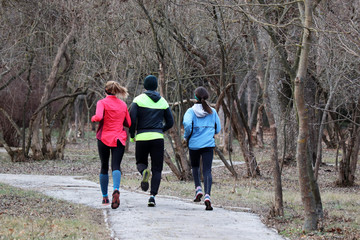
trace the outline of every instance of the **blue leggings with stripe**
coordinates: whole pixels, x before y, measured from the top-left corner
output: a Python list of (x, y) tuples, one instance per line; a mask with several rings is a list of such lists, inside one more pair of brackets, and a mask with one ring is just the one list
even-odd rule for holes
[(121, 177), (120, 166), (125, 150), (125, 146), (117, 139), (117, 147), (110, 147), (106, 145), (100, 140), (98, 140), (98, 148), (99, 156), (101, 161), (100, 180), (100, 184), (102, 193), (104, 197), (108, 195), (108, 189), (109, 175), (108, 177), (109, 166), (110, 152), (111, 154), (111, 166), (113, 182), (113, 189), (119, 189), (120, 185)]

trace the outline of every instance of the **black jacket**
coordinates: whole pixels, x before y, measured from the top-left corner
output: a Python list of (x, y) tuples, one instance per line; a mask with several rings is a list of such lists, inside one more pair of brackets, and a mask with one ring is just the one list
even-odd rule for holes
[(161, 97), (159, 93), (154, 91), (147, 91), (135, 98), (130, 108), (131, 126), (129, 130), (130, 135), (131, 139), (135, 137), (135, 132), (137, 134), (145, 132), (157, 132), (162, 133), (166, 131), (172, 127), (174, 123), (173, 117), (170, 109), (168, 104), (165, 99)]

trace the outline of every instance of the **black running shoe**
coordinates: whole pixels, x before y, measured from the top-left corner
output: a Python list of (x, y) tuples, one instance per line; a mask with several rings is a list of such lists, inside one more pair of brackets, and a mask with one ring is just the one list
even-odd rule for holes
[(103, 205), (109, 205), (110, 204), (109, 199), (108, 197), (103, 197), (102, 204)]
[(112, 199), (111, 208), (114, 209), (118, 208), (120, 204), (120, 198), (119, 200), (120, 194), (120, 192), (118, 190), (114, 190), (113, 194), (112, 195)]
[(149, 183), (150, 171), (149, 169), (145, 169), (142, 174), (141, 188), (143, 191), (147, 191), (149, 188)]
[(211, 203), (210, 197), (208, 197), (206, 196), (204, 200), (205, 206), (206, 206), (205, 210), (213, 210), (213, 206), (212, 208)]
[(156, 205), (155, 201), (155, 197), (153, 196), (151, 196), (148, 201), (148, 207), (155, 207)]

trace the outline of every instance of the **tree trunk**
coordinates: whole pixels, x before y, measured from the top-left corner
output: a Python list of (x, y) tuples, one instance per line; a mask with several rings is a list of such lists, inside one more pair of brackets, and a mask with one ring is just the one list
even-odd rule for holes
[(182, 175), (181, 179), (187, 180), (191, 179), (192, 173), (191, 175), (191, 170), (190, 165), (187, 159), (186, 154), (179, 137), (177, 125), (175, 122), (174, 125), (169, 131), (169, 135), (170, 135), (173, 142), (174, 146), (175, 157), (180, 161), (181, 170), (180, 170)]
[(235, 178), (236, 179), (238, 178), (237, 173), (232, 164), (230, 165), (227, 161), (225, 157), (220, 150), (216, 147), (214, 149), (217, 154), (220, 158), (224, 164), (226, 168), (230, 171)]
[[(230, 117), (229, 120), (235, 136), (239, 143), (242, 154), (247, 167), (247, 176), (251, 177), (255, 177), (261, 173), (257, 165), (257, 162), (253, 152), (251, 138), (251, 134), (246, 123), (245, 119), (243, 115), (236, 96), (234, 98), (235, 89), (233, 88), (235, 84), (230, 82), (221, 93), (218, 98), (215, 109), (219, 109), (220, 105), (221, 105), (225, 115)], [(225, 98), (229, 99), (226, 103)], [(233, 90), (233, 92), (230, 91)]]
[[(41, 108), (45, 103), (49, 101), (51, 95), (57, 83), (58, 78), (56, 76), (59, 70), (62, 57), (63, 57), (67, 47), (75, 32), (75, 23), (73, 23), (71, 30), (65, 38), (59, 47), (53, 63), (52, 69), (46, 83), (44, 92), (40, 102)], [(36, 111), (32, 118), (30, 122), (29, 133), (30, 131), (29, 138), (33, 141), (29, 140), (28, 142), (31, 143), (31, 148), (33, 152), (33, 159), (44, 159), (45, 157), (41, 148), (40, 141), (41, 143), (40, 136), (40, 130), (41, 126), (40, 125), (41, 121), (44, 117), (44, 109), (39, 112)], [(45, 121), (44, 123), (42, 127), (45, 127)], [(44, 145), (48, 145), (47, 141)]]
[(302, 47), (299, 61), (299, 65), (296, 79), (295, 80), (295, 87), (294, 98), (298, 113), (299, 123), (299, 132), (298, 136), (296, 157), (297, 161), (299, 178), (299, 182), (302, 200), (304, 207), (304, 214), (305, 216), (303, 228), (306, 231), (316, 230), (319, 218), (322, 217), (322, 205), (319, 190), (315, 180), (312, 165), (312, 158), (308, 155), (309, 133), (308, 111), (306, 107), (304, 95), (304, 87), (308, 65), (308, 61), (311, 41), (311, 34), (310, 30), (312, 23), (312, 0), (308, 0), (304, 2), (305, 9), (304, 14), (304, 27), (303, 32)]
[(167, 96), (166, 93), (165, 75), (165, 70), (166, 70), (165, 68), (164, 59), (161, 59), (159, 62), (159, 79), (160, 95), (163, 96)]
[(234, 105), (236, 104), (232, 104), (231, 113), (231, 118), (232, 128), (234, 129), (235, 135), (239, 143), (247, 168), (247, 176), (251, 177), (255, 177), (258, 175), (260, 175), (260, 171), (257, 165), (256, 159), (253, 152), (249, 148), (248, 149), (250, 140), (249, 138), (247, 142), (244, 132), (243, 127), (239, 124), (242, 122), (239, 118), (238, 113), (237, 115), (237, 110)]
[[(270, 98), (268, 94), (269, 90), (268, 88), (269, 84), (268, 72), (270, 67), (270, 63), (271, 51), (269, 51), (268, 56), (268, 63), (266, 67), (266, 71), (264, 71), (263, 66), (264, 66), (263, 59), (263, 54), (261, 50), (262, 48), (258, 40), (257, 34), (254, 30), (253, 35), (253, 43), (255, 51), (255, 57), (257, 64), (257, 78), (260, 87), (263, 94), (263, 100), (264, 104), (260, 106), (265, 109), (265, 111), (269, 122), (270, 130), (270, 134), (271, 144), (270, 142), (271, 150), (271, 160), (273, 169), (274, 185), (274, 193), (275, 201), (273, 211), (273, 216), (284, 216), (283, 203), (283, 197), (282, 184), (281, 173), (278, 156), (278, 144), (277, 129), (273, 111), (271, 107)], [(259, 108), (258, 113), (262, 112), (262, 108)], [(260, 120), (262, 123), (262, 114), (260, 119), (258, 119), (258, 123)]]
[(314, 172), (315, 172), (315, 178), (318, 179), (318, 173), (320, 165), (322, 161), (322, 141), (324, 133), (325, 122), (328, 114), (327, 113), (330, 108), (330, 106), (334, 93), (337, 88), (340, 78), (336, 81), (335, 86), (331, 86), (330, 89), (330, 94), (328, 99), (324, 110), (321, 118), (321, 121), (319, 129), (318, 140), (317, 145), (316, 160)]
[(306, 231), (311, 231), (317, 229), (317, 220), (315, 199), (311, 189), (310, 183), (310, 179), (308, 169), (309, 164), (311, 168), (313, 160), (308, 158), (308, 149), (307, 145), (308, 141), (308, 126), (306, 110), (304, 98), (303, 85), (298, 77), (295, 81), (295, 95), (296, 105), (298, 110), (299, 120), (299, 131), (297, 148), (296, 157), (298, 167), (299, 183), (301, 192), (302, 202), (304, 206), (305, 217), (304, 222), (303, 229)]
[(263, 137), (263, 113), (264, 105), (260, 105), (258, 109), (257, 119), (256, 130), (256, 141), (259, 148), (263, 148), (264, 144)]
[(60, 121), (61, 123), (60, 125), (61, 127), (59, 131), (59, 135), (57, 141), (56, 148), (54, 152), (55, 156), (60, 159), (64, 159), (66, 143), (67, 143), (66, 135), (71, 116), (69, 114), (65, 114), (66, 112), (70, 110), (74, 103), (76, 97), (72, 98), (74, 99), (69, 99), (63, 112), (62, 110), (61, 113)]
[(164, 158), (165, 162), (169, 167), (175, 175), (179, 180), (183, 180), (183, 175), (179, 170), (175, 164), (173, 163), (169, 154), (166, 150), (165, 148), (164, 153)]
[(219, 142), (218, 147), (220, 151), (224, 154), (227, 154), (229, 149), (228, 146), (229, 146), (228, 141), (229, 139), (228, 134), (229, 136), (228, 125), (228, 121), (226, 121), (224, 113), (221, 108), (220, 108), (218, 112), (221, 124), (221, 131), (218, 135)]
[(347, 134), (342, 133), (340, 127), (337, 128), (339, 132), (340, 140), (343, 151), (343, 155), (342, 159), (339, 164), (339, 172), (337, 182), (338, 185), (345, 186), (350, 186), (354, 185), (355, 181), (355, 174), (357, 166), (360, 144), (360, 112), (359, 108), (360, 104), (360, 97), (357, 104), (354, 107), (354, 111), (353, 118), (354, 120), (349, 127), (349, 133), (347, 139), (346, 138)]
[(355, 141), (353, 150), (350, 164), (350, 168), (349, 181), (351, 185), (354, 185), (356, 177), (355, 174), (356, 172), (358, 159), (360, 147), (360, 128), (358, 128), (356, 133), (355, 134)]
[(249, 156), (249, 160), (248, 158), (249, 163), (248, 167), (249, 167), (248, 171), (252, 174), (248, 176), (250, 176), (255, 177), (260, 174), (260, 170), (257, 163), (256, 157), (254, 153), (253, 146), (251, 131), (244, 115), (242, 111), (239, 99), (235, 93), (236, 91), (235, 86), (237, 85), (233, 84), (232, 86), (234, 90), (231, 92), (231, 96), (234, 100), (234, 104), (235, 108), (234, 115), (237, 115), (239, 126), (238, 131), (240, 134), (238, 139), (241, 138), (243, 143), (246, 150), (246, 155)]
[(247, 122), (250, 123), (251, 123), (252, 109), (252, 88), (251, 84), (253, 81), (251, 80), (247, 86), (247, 92), (246, 90), (247, 94), (247, 100), (246, 98), (247, 102), (246, 104), (247, 108)]

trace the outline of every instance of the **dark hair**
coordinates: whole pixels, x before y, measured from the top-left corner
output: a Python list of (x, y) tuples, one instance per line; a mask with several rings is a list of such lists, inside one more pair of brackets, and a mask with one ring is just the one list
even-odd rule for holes
[(206, 101), (209, 97), (209, 95), (208, 91), (202, 86), (195, 89), (195, 96), (197, 99), (199, 103), (200, 101), (202, 105), (204, 110), (208, 113), (211, 114), (212, 112), (212, 110)]

